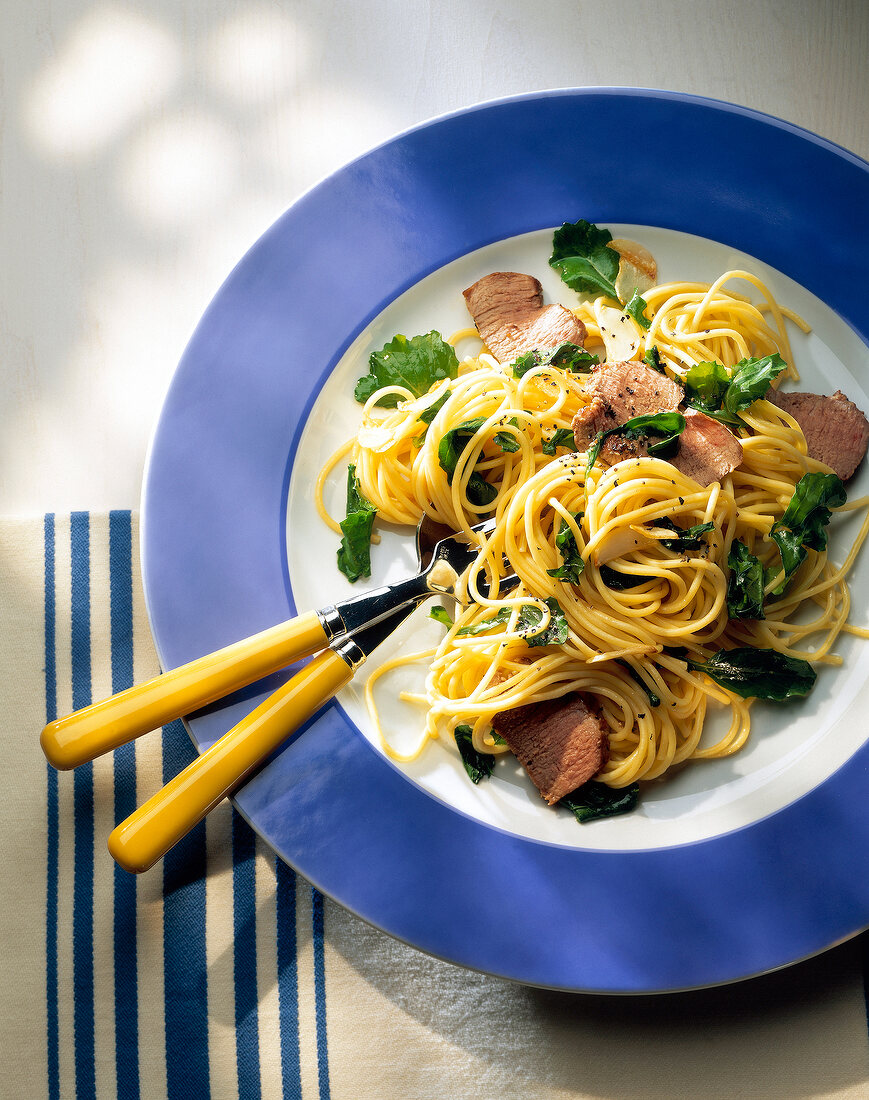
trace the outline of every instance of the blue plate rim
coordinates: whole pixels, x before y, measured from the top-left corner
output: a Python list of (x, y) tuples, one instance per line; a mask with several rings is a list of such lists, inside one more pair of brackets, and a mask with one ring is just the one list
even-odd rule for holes
[[(844, 810), (859, 797), (866, 747), (809, 795), (760, 823), (720, 838), (652, 852), (608, 853), (542, 846), (481, 825), (445, 807), (386, 766), (335, 704), (313, 720), (238, 794), (235, 805), (271, 846), (325, 894), (401, 940), (460, 965), (530, 984), (583, 991), (640, 993), (703, 987), (763, 973), (815, 954), (869, 925), (869, 888), (850, 881), (847, 862), (807, 835), (807, 821), (829, 836), (869, 836)], [(268, 230), (234, 268), (198, 325), (176, 373), (150, 444), (143, 490), (141, 544), (147, 609), (161, 662), (167, 668), (292, 613), (282, 527), (288, 477), (306, 406), (285, 421), (262, 407), (280, 390), (275, 357), (287, 347), (305, 349), (310, 332), (288, 334), (276, 322), (273, 277), (287, 274), (279, 254), (290, 232), (319, 238), (316, 219), (341, 190), (360, 191), (381, 219), (391, 212), (410, 236), (415, 230), (399, 185), (431, 180), (413, 158), (436, 154), (450, 128), (450, 142), (471, 142), (481, 118), (510, 134), (529, 107), (560, 122), (589, 119), (576, 108), (593, 106), (608, 119), (637, 124), (638, 114), (677, 127), (702, 121), (710, 128), (705, 141), (728, 139), (746, 153), (759, 133), (784, 157), (800, 152), (817, 166), (840, 168), (839, 191), (869, 193), (869, 165), (859, 157), (795, 125), (736, 104), (651, 89), (590, 88), (549, 90), (487, 101), (412, 127), (314, 185)], [(446, 238), (430, 253), (418, 239), (406, 251), (383, 249), (390, 278), (353, 302), (339, 339), (332, 337), (327, 372), (367, 321), (407, 286), (471, 247), (445, 253)], [(189, 728), (199, 749), (208, 745), (266, 693), (262, 690), (192, 717)], [(241, 411), (288, 427), (279, 494), (260, 492), (259, 478), (274, 482), (277, 447), (256, 441), (251, 424), (237, 424)], [(673, 918), (691, 904), (701, 928), (678, 936), (637, 932), (650, 908)], [(237, 379), (246, 352), (268, 348), (270, 339), (280, 346), (256, 371), (270, 373), (268, 394), (255, 389), (260, 377)], [(850, 299), (819, 293), (866, 340), (869, 316)], [(717, 214), (740, 212), (737, 180), (725, 170)], [(249, 537), (211, 520), (218, 502)], [(398, 208), (387, 210), (381, 200), (385, 182), (396, 189)], [(606, 917), (613, 939), (600, 944), (593, 933)], [(518, 911), (523, 913), (517, 927), (506, 928), (497, 915)], [(746, 246), (744, 226), (737, 245), (771, 263), (763, 248)], [(596, 215), (591, 220), (637, 222), (646, 218)], [(741, 880), (748, 866), (764, 869), (762, 879)], [(607, 208), (599, 195), (585, 196), (586, 207)], [(420, 838), (438, 835), (438, 851), (428, 851)], [(569, 209), (543, 225), (582, 216)], [(343, 819), (355, 822), (350, 851)], [(856, 237), (869, 244), (865, 218)], [(395, 897), (393, 878), (402, 881), (402, 898)], [(243, 391), (253, 412), (237, 402)], [(239, 320), (253, 333), (237, 334)], [(399, 823), (409, 834), (395, 840)], [(815, 880), (819, 894), (802, 888)]]

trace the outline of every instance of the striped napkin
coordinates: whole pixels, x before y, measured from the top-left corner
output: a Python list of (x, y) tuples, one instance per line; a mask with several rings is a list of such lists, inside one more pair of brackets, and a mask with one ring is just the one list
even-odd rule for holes
[(180, 722), (69, 774), (48, 767), (37, 744), (44, 722), (157, 672), (140, 589), (135, 515), (79, 513), (0, 522), (0, 638), (4, 689), (2, 838), (0, 874), (0, 1098), (267, 1097), (350, 1100), (608, 1097), (867, 1097), (869, 1088), (865, 936), (782, 972), (721, 989), (660, 997), (610, 998), (540, 991), (464, 970), (430, 958), (374, 930), (322, 896), (276, 857), (225, 803), (157, 867), (137, 879), (115, 867), (104, 844), (113, 825), (191, 759), (193, 750)]

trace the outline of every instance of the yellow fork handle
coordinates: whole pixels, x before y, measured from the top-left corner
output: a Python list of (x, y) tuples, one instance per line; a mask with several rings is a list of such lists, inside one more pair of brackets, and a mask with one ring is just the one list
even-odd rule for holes
[(137, 874), (148, 869), (193, 828), (216, 805), (234, 789), (276, 748), (310, 716), (351, 679), (354, 670), (334, 651), (321, 653), (131, 815), (114, 829), (108, 840), (109, 851), (121, 867)]
[(45, 756), (55, 768), (66, 770), (87, 762), (173, 720), (197, 709), (286, 666), (294, 660), (322, 649), (328, 640), (317, 612), (311, 611), (165, 673), (51, 723), (43, 729), (40, 740)]

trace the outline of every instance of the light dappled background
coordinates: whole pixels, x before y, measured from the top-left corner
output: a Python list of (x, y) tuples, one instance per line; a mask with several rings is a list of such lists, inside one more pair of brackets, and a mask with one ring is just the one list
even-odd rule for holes
[[(549, 0), (532, 5), (518, 0), (291, 0), (285, 3), (224, 0), (37, 0), (21, 6), (6, 1), (0, 13), (0, 250), (2, 265), (0, 304), (0, 513), (137, 506), (146, 444), (174, 367), (200, 314), (234, 263), (295, 198), (324, 175), (402, 128), (481, 100), (544, 88), (590, 85), (664, 87), (728, 100), (777, 114), (869, 157), (869, 5), (862, 3), (657, 0)], [(498, 171), (510, 161), (505, 148), (494, 161), (455, 166), (457, 171)], [(619, 135), (641, 149), (662, 135)]]

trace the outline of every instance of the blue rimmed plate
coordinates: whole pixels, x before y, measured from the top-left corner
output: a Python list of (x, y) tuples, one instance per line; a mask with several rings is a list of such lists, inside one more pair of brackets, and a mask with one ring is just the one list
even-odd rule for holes
[[(769, 279), (779, 298), (807, 315), (814, 333), (794, 349), (810, 389), (837, 388), (865, 401), (868, 320), (862, 273), (869, 246), (869, 169), (863, 161), (802, 130), (742, 108), (670, 93), (617, 89), (547, 92), (483, 105), (413, 129), (347, 166), (300, 199), (247, 253), (209, 307), (176, 373), (152, 442), (143, 497), (144, 580), (149, 613), (162, 664), (167, 668), (344, 593), (334, 563), (334, 541), (313, 518), (312, 477), (323, 457), (346, 433), (354, 411), (346, 388), (371, 350), (397, 331), (448, 330), (465, 322), (459, 292), (478, 272), (508, 266), (543, 277), (549, 297), (564, 295), (546, 265), (550, 227), (580, 217), (627, 230), (654, 250), (665, 278), (708, 278), (739, 262)], [(746, 763), (688, 770), (649, 798), (641, 816), (582, 828), (530, 798), (522, 782), (502, 768), (486, 792), (458, 783), (450, 755), (437, 748), (416, 767), (400, 770), (383, 758), (354, 687), (321, 713), (237, 795), (236, 806), (275, 850), (324, 892), (390, 934), (453, 962), (521, 981), (565, 989), (635, 993), (696, 987), (759, 974), (817, 952), (869, 925), (869, 885), (858, 869), (869, 847), (867, 749), (861, 733), (869, 658), (852, 644), (842, 670), (827, 670), (806, 708), (763, 716)], [(210, 744), (262, 698), (262, 691), (195, 717), (189, 727), (200, 749)], [(398, 538), (374, 555), (377, 584), (406, 563)], [(858, 582), (855, 615), (869, 604)], [(418, 627), (396, 643), (417, 646)]]

